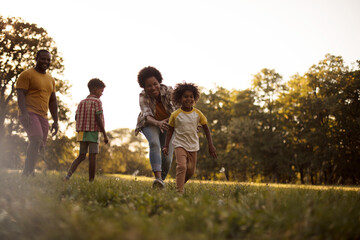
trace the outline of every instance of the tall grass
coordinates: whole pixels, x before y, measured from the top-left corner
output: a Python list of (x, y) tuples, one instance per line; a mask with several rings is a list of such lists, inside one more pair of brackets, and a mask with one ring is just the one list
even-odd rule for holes
[(174, 182), (169, 182), (165, 190), (152, 190), (150, 181), (140, 178), (96, 176), (95, 182), (89, 184), (87, 175), (75, 174), (69, 182), (62, 182), (63, 173), (38, 174), (34, 177), (23, 177), (18, 173), (11, 173), (0, 171), (0, 239), (155, 239), (267, 239), (360, 239), (360, 192), (358, 188), (346, 189), (308, 189), (295, 186), (281, 187), (274, 185), (228, 184), (216, 184), (191, 181), (185, 185), (185, 195), (176, 195)]

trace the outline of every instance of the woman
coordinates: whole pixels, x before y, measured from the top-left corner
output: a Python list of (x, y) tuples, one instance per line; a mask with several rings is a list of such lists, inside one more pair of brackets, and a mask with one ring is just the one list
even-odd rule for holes
[(172, 103), (172, 88), (163, 84), (162, 83), (162, 74), (155, 68), (150, 66), (142, 69), (138, 75), (138, 82), (143, 91), (140, 93), (139, 98), (140, 107), (141, 111), (138, 118), (135, 134), (136, 135), (141, 131), (145, 136), (149, 143), (150, 152), (149, 154), (150, 162), (155, 178), (152, 186), (162, 188), (165, 186), (164, 181), (170, 168), (173, 156), (173, 147), (170, 143), (169, 149), (169, 153), (166, 157), (163, 153), (162, 149), (165, 143), (168, 127), (169, 129), (168, 121), (171, 114), (175, 109)]

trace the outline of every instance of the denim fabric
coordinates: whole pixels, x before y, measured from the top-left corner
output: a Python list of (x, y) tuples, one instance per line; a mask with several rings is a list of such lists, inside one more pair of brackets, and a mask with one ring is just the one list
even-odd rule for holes
[(161, 133), (160, 128), (150, 125), (143, 127), (142, 131), (149, 143), (150, 153), (149, 155), (151, 167), (153, 172), (161, 171), (161, 176), (164, 181), (170, 169), (173, 157), (173, 150), (174, 152), (172, 141), (170, 141), (169, 148), (169, 154), (165, 157), (162, 151), (162, 149), (165, 143), (166, 137), (167, 132)]

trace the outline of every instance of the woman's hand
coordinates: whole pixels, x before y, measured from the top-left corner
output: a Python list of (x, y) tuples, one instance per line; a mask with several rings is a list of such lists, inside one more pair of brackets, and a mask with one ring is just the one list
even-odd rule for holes
[(158, 120), (157, 125), (162, 133), (165, 131), (167, 131), (169, 128), (168, 121), (166, 118), (165, 120), (159, 121)]

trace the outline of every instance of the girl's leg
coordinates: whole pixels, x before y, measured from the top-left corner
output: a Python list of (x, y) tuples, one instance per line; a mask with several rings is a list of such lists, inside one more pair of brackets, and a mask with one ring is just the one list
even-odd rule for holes
[(156, 178), (161, 178), (161, 173), (162, 169), (161, 162), (161, 155), (162, 153), (160, 141), (160, 132), (159, 128), (150, 125), (143, 128), (142, 131), (149, 143), (150, 152), (149, 155), (150, 163), (153, 171)]
[(98, 154), (94, 153), (89, 153), (89, 182), (92, 182), (93, 181), (95, 177), (96, 165), (96, 155)]
[(180, 147), (176, 148), (175, 147), (176, 166), (176, 191), (180, 193), (183, 193), (184, 191), (184, 187), (186, 174), (187, 168), (187, 151), (184, 149)]
[[(174, 148), (172, 142), (172, 138), (169, 145), (169, 149), (168, 154), (166, 157), (162, 151), (161, 152), (161, 157), (162, 163), (161, 167), (162, 169), (161, 173), (161, 177), (164, 181), (171, 167), (172, 159), (173, 161), (173, 156)], [(162, 133), (160, 133), (160, 140), (161, 150), (165, 144), (167, 132), (166, 131)]]
[(197, 154), (197, 152), (188, 152), (187, 163), (187, 169), (185, 179), (185, 183), (192, 177), (195, 172), (196, 168)]

